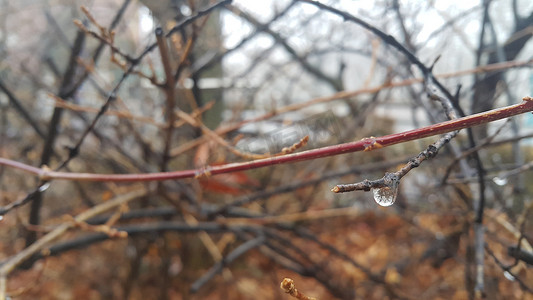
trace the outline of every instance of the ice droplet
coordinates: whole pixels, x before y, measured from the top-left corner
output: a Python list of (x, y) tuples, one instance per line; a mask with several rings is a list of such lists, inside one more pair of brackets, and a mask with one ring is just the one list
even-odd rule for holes
[(493, 179), (492, 179), (494, 183), (500, 186), (506, 185), (508, 181), (507, 178), (494, 177)]
[(515, 281), (515, 277), (509, 272), (508, 271), (504, 271), (504, 277), (510, 281)]
[(391, 173), (386, 173), (384, 178), (385, 184), (388, 186), (377, 188), (372, 189), (373, 194), (375, 202), (383, 207), (390, 206), (394, 203), (397, 197), (399, 184), (399, 180), (397, 176)]
[(50, 186), (50, 182), (47, 182), (38, 188), (39, 192), (43, 192), (47, 190)]

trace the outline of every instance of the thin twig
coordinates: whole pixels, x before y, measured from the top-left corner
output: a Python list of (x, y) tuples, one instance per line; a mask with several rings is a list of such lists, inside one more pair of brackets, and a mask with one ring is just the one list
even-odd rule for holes
[[(124, 73), (118, 82), (109, 94), (105, 102), (101, 107), (98, 113), (82, 134), (75, 145), (69, 149), (69, 157), (64, 161), (60, 165), (57, 169), (61, 169), (65, 166), (79, 153), (79, 149), (87, 136), (94, 128), (99, 120), (108, 109), (112, 102), (117, 98), (117, 94), (123, 83), (126, 79), (134, 70), (137, 64), (149, 53), (157, 47), (157, 41), (149, 46), (131, 63), (129, 67)], [(180, 30), (186, 26), (192, 23), (199, 18), (227, 4), (231, 3), (231, 0), (224, 0), (210, 6), (203, 10), (200, 10), (197, 14), (186, 19), (172, 28), (170, 32), (165, 35), (167, 37)]]
[(306, 145), (309, 139), (309, 135), (304, 137), (294, 144), (292, 146), (283, 148), (279, 153), (273, 154), (266, 153), (264, 154), (258, 154), (246, 152), (240, 150), (231, 145), (214, 131), (206, 126), (199, 120), (184, 112), (180, 110), (176, 112), (176, 113), (179, 118), (190, 125), (201, 129), (204, 134), (209, 137), (213, 141), (227, 149), (232, 153), (236, 155), (245, 159), (263, 159), (276, 156), (292, 153)]
[(236, 259), (244, 254), (249, 251), (264, 244), (265, 240), (265, 236), (261, 235), (240, 245), (236, 248), (220, 261), (214, 264), (209, 271), (208, 271), (200, 278), (194, 282), (191, 286), (191, 290), (193, 293), (199, 290), (199, 289), (216, 275), (221, 272), (226, 265), (232, 263)]
[[(440, 123), (404, 132), (378, 137), (365, 138), (359, 141), (324, 147), (297, 153), (239, 163), (233, 163), (205, 168), (170, 172), (142, 174), (102, 174), (80, 173), (71, 173), (43, 170), (36, 173), (34, 168), (25, 168), (24, 170), (39, 176), (42, 180), (62, 179), (66, 180), (131, 182), (136, 181), (155, 181), (196, 177), (209, 171), (210, 175), (220, 174), (241, 171), (279, 164), (301, 161), (360, 151), (368, 151), (426, 137), (445, 133), (490, 122), (526, 112), (533, 111), (533, 98), (524, 97), (524, 101), (519, 104)], [(0, 165), (21, 166), (8, 159), (0, 158)], [(428, 148), (429, 152), (434, 151)]]
[(413, 158), (403, 167), (399, 171), (392, 173), (387, 173), (380, 179), (371, 181), (366, 179), (363, 181), (358, 183), (342, 185), (337, 185), (330, 190), (335, 193), (341, 193), (359, 190), (368, 191), (374, 188), (390, 187), (393, 183), (397, 185), (400, 179), (413, 169), (418, 167), (423, 161), (435, 157), (440, 149), (445, 145), (454, 137), (457, 135), (458, 131), (454, 131), (447, 134), (436, 142), (432, 144), (426, 149)]
[(327, 173), (318, 178), (300, 182), (295, 182), (287, 185), (279, 186), (275, 188), (265, 190), (239, 198), (230, 203), (221, 206), (207, 213), (207, 218), (210, 219), (225, 213), (232, 208), (246, 205), (258, 200), (274, 196), (279, 194), (291, 192), (298, 189), (312, 185), (317, 185), (328, 179), (335, 178), (347, 175), (356, 175), (371, 171), (386, 169), (399, 164), (406, 160), (402, 157), (401, 159), (361, 165), (353, 166), (350, 168), (345, 170)]
[[(151, 234), (169, 231), (185, 233), (195, 233), (202, 232), (219, 233), (241, 231), (241, 232), (258, 231), (259, 226), (251, 225), (224, 225), (211, 222), (204, 222), (196, 224), (189, 224), (185, 222), (175, 222), (162, 221), (140, 224), (118, 226), (113, 228), (119, 232), (123, 232), (127, 233), (128, 237), (133, 237), (149, 233)], [(47, 256), (55, 256), (70, 250), (83, 248), (90, 245), (110, 239), (110, 236), (104, 233), (91, 233), (70, 240), (59, 242), (48, 247)], [(34, 262), (45, 257), (42, 252), (36, 252), (27, 260)]]
[(518, 248), (513, 246), (508, 248), (508, 255), (515, 258), (516, 259), (524, 262), (530, 265), (531, 266), (533, 266), (533, 253)]
[(0, 300), (5, 300), (6, 298), (7, 276), (19, 265), (36, 253), (44, 249), (48, 244), (62, 235), (71, 228), (75, 226), (76, 222), (82, 222), (112, 208), (123, 204), (143, 196), (147, 193), (146, 190), (142, 189), (122, 195), (103, 203), (83, 212), (74, 218), (75, 222), (70, 222), (64, 223), (38, 240), (34, 243), (10, 258), (9, 258), (0, 265)]
[(493, 258), (495, 262), (503, 271), (508, 273), (513, 278), (518, 282), (521, 288), (531, 294), (533, 294), (533, 288), (530, 287), (524, 282), (497, 258), (493, 251), (487, 246), (485, 246), (485, 249), (489, 255)]
[(133, 63), (136, 59), (125, 53), (116, 46), (114, 44), (114, 40), (110, 39), (110, 35), (111, 31), (107, 32), (108, 31), (101, 32), (100, 34), (96, 32), (85, 27), (82, 22), (78, 20), (74, 20), (74, 24), (82, 31), (86, 34), (89, 35), (98, 40), (102, 43), (109, 46), (111, 50), (112, 54), (112, 61), (116, 63), (123, 68), (126, 66), (122, 63), (120, 63), (115, 59), (115, 54), (119, 54), (121, 56), (129, 63)]
[(270, 29), (269, 26), (261, 23), (253, 17), (245, 12), (234, 6), (230, 6), (228, 9), (238, 16), (244, 19), (248, 22), (252, 24), (256, 28), (261, 28), (263, 31), (271, 36), (277, 44), (281, 45), (291, 56), (295, 60), (300, 64), (303, 69), (314, 76), (319, 80), (324, 82), (328, 84), (336, 91), (340, 91), (344, 89), (342, 85), (342, 81), (334, 79), (323, 72), (318, 68), (309, 63), (306, 58), (299, 55), (295, 49), (278, 33)]
[(42, 139), (46, 138), (45, 134), (37, 123), (34, 119), (21, 103), (21, 102), (7, 87), (0, 79), (0, 88), (6, 95), (8, 99), (15, 109), (22, 117), (34, 130)]
[(448, 178), (451, 173), (452, 170), (455, 165), (459, 160), (464, 158), (476, 151), (477, 151), (486, 146), (490, 144), (492, 141), (503, 129), (506, 126), (510, 119), (508, 119), (505, 123), (500, 126), (495, 132), (495, 133), (488, 137), (480, 143), (476, 147), (468, 149), (468, 150), (463, 152), (460, 156), (455, 157), (454, 159), (448, 166), (442, 180), (441, 181), (443, 185), (446, 184)]
[(168, 49), (167, 41), (163, 37), (163, 31), (161, 28), (157, 28), (155, 32), (157, 42), (165, 75), (165, 83), (163, 88), (166, 95), (166, 103), (165, 116), (167, 124), (164, 139), (164, 147), (162, 155), (162, 159), (160, 167), (161, 171), (166, 171), (169, 158), (169, 153), (172, 142), (172, 134), (174, 130), (174, 123), (175, 117), (174, 110), (176, 105), (175, 102), (175, 80), (172, 73), (171, 61)]
[[(373, 94), (385, 89), (408, 86), (417, 83), (423, 82), (425, 78), (416, 78), (395, 82), (387, 82), (386, 84), (374, 87), (360, 89), (352, 91), (343, 91), (335, 93), (329, 96), (315, 98), (305, 102), (291, 104), (277, 109), (273, 111), (252, 119), (242, 121), (236, 124), (221, 127), (215, 130), (217, 134), (222, 135), (231, 132), (240, 128), (246, 124), (262, 121), (284, 113), (298, 110), (312, 105), (350, 98), (364, 94)], [(509, 68), (525, 66), (529, 65), (533, 63), (533, 59), (527, 61), (511, 62), (500, 64), (489, 65), (487, 69), (481, 68), (470, 69), (458, 72), (435, 75), (435, 77), (442, 78), (461, 76), (468, 74), (480, 72), (487, 72), (493, 70), (505, 69)], [(177, 156), (205, 142), (209, 138), (206, 136), (201, 137), (186, 143), (176, 148), (171, 151), (171, 156)]]

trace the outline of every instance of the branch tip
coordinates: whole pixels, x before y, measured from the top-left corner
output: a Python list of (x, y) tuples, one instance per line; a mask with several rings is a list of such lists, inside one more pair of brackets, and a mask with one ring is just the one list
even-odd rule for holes
[(304, 300), (317, 300), (316, 298), (307, 296), (297, 290), (294, 283), (294, 280), (290, 278), (284, 278), (280, 285), (280, 288), (284, 290), (285, 292), (286, 293), (297, 299)]
[(288, 278), (284, 278), (281, 283), (280, 286), (280, 288), (284, 290), (285, 292), (290, 294), (294, 292), (295, 288), (294, 282), (292, 279)]

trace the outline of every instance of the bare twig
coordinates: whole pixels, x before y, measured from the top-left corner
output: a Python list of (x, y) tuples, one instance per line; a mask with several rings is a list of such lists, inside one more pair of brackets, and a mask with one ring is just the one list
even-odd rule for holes
[[(69, 156), (57, 169), (61, 169), (69, 163), (71, 159), (75, 157), (88, 134), (93, 130), (96, 124), (108, 109), (112, 102), (116, 99), (118, 91), (128, 76), (133, 72), (135, 68), (145, 56), (157, 47), (157, 42), (150, 45), (136, 58), (132, 62), (129, 67), (124, 73), (118, 82), (109, 94), (105, 102), (101, 107), (98, 113), (82, 134), (75, 145), (70, 149)], [(187, 26), (199, 18), (204, 16), (224, 5), (231, 3), (231, 0), (224, 0), (210, 6), (203, 10), (198, 11), (198, 13), (186, 19), (175, 26), (165, 35), (167, 37)]]
[(533, 294), (533, 288), (528, 286), (525, 282), (524, 282), (497, 258), (493, 251), (487, 246), (485, 246), (485, 249), (489, 255), (490, 256), (494, 259), (495, 263), (505, 272), (518, 282), (521, 288), (531, 294)]
[[(72, 96), (68, 93), (74, 81), (75, 72), (78, 67), (76, 60), (77, 58), (83, 50), (85, 37), (82, 31), (78, 31), (70, 55), (67, 67), (63, 75), (61, 84), (58, 93), (60, 98), (68, 98)], [(47, 134), (41, 154), (40, 163), (42, 165), (48, 165), (52, 156), (54, 153), (54, 145), (56, 141), (63, 113), (63, 109), (59, 107), (55, 107), (52, 115), (48, 124), (48, 129)], [(41, 188), (47, 183), (45, 181), (41, 181), (38, 187), (26, 197), (28, 200), (32, 201), (28, 219), (29, 224), (36, 225), (40, 224), (40, 211), (42, 203), (42, 191), (46, 190)], [(33, 243), (37, 237), (35, 231), (30, 231), (26, 233), (26, 245), (29, 245)]]
[(296, 50), (291, 46), (287, 42), (280, 34), (270, 29), (269, 26), (261, 23), (250, 15), (234, 6), (231, 6), (229, 9), (236, 15), (242, 17), (247, 21), (252, 24), (257, 28), (261, 28), (261, 30), (268, 34), (290, 54), (302, 67), (305, 70), (314, 76), (318, 79), (328, 84), (336, 91), (340, 91), (344, 89), (341, 81), (332, 78), (308, 62), (305, 58), (298, 54)]
[(305, 187), (312, 185), (316, 185), (328, 179), (335, 178), (347, 175), (363, 174), (363, 173), (371, 171), (386, 169), (399, 164), (406, 160), (402, 157), (401, 159), (377, 163), (354, 166), (345, 170), (327, 173), (318, 178), (301, 182), (297, 182), (262, 191), (239, 198), (230, 203), (221, 206), (213, 211), (209, 211), (207, 215), (208, 218), (213, 218), (225, 213), (231, 208), (246, 205), (258, 200), (266, 198), (279, 194), (286, 193)]
[(42, 131), (37, 123), (27, 110), (22, 105), (20, 100), (11, 92), (3, 82), (4, 81), (0, 80), (0, 89), (4, 92), (15, 109), (23, 118), (34, 130), (42, 139), (46, 138), (46, 136), (44, 132), (42, 132)]
[(343, 185), (337, 185), (330, 190), (335, 193), (340, 193), (354, 191), (358, 190), (369, 191), (373, 188), (380, 188), (384, 187), (389, 188), (393, 185), (399, 184), (399, 180), (407, 174), (411, 170), (419, 166), (425, 160), (435, 157), (440, 149), (452, 139), (459, 131), (454, 131), (447, 134), (436, 142), (432, 144), (425, 150), (412, 159), (403, 167), (399, 171), (392, 173), (387, 173), (380, 179), (371, 181), (367, 180), (358, 183)]
[(7, 276), (19, 265), (36, 253), (44, 249), (48, 244), (62, 235), (76, 224), (76, 222), (82, 222), (88, 219), (119, 205), (141, 197), (147, 192), (143, 189), (119, 196), (113, 199), (98, 205), (90, 209), (85, 211), (74, 218), (75, 222), (70, 222), (64, 223), (53, 230), (34, 243), (12, 257), (3, 262), (0, 266), (0, 300), (5, 300), (6, 298)]
[(206, 126), (199, 120), (180, 110), (176, 112), (176, 113), (180, 119), (194, 127), (200, 128), (205, 135), (211, 138), (211, 140), (222, 146), (227, 149), (232, 153), (240, 157), (247, 159), (263, 159), (275, 156), (278, 156), (292, 153), (306, 145), (309, 139), (309, 136), (306, 136), (300, 139), (300, 141), (288, 147), (283, 148), (280, 153), (271, 154), (269, 153), (259, 154), (244, 152), (238, 149), (231, 145), (214, 131), (210, 129)]
[(199, 289), (216, 275), (221, 272), (226, 265), (232, 263), (236, 259), (244, 254), (249, 251), (264, 244), (265, 240), (264, 236), (261, 235), (253, 239), (247, 241), (236, 248), (230, 253), (220, 261), (213, 265), (210, 270), (203, 275), (203, 276), (193, 283), (191, 287), (191, 291), (194, 292), (198, 291)]
[[(397, 82), (387, 82), (386, 84), (374, 87), (360, 89), (353, 91), (341, 91), (325, 97), (320, 97), (300, 103), (296, 103), (285, 106), (263, 115), (252, 119), (242, 121), (236, 124), (231, 125), (218, 128), (215, 132), (220, 135), (236, 130), (247, 124), (262, 121), (283, 113), (294, 111), (320, 103), (325, 103), (337, 100), (346, 99), (365, 94), (372, 93), (376, 93), (384, 89), (407, 86), (417, 83), (423, 82), (425, 78), (415, 78)], [(526, 61), (513, 62), (513, 61), (500, 64), (489, 65), (484, 67), (480, 67), (473, 69), (439, 75), (435, 76), (441, 78), (447, 78), (466, 75), (467, 74), (489, 72), (493, 70), (501, 70), (510, 68), (527, 66), (533, 63), (533, 59)], [(173, 157), (200, 145), (208, 139), (207, 135), (186, 143), (172, 150), (171, 155)]]
[(479, 150), (484, 147), (490, 144), (495, 137), (500, 133), (509, 121), (511, 119), (508, 119), (505, 123), (500, 126), (495, 132), (495, 133), (488, 137), (480, 143), (475, 147), (463, 152), (460, 156), (454, 158), (454, 159), (449, 165), (447, 168), (442, 180), (441, 181), (442, 184), (446, 184), (448, 178), (451, 173), (453, 166), (461, 159), (466, 157), (474, 152)]
[(166, 171), (169, 158), (169, 153), (172, 141), (172, 134), (174, 130), (174, 123), (175, 117), (174, 110), (176, 105), (175, 102), (175, 80), (172, 73), (172, 67), (167, 44), (166, 39), (163, 38), (163, 31), (161, 28), (157, 28), (155, 33), (165, 75), (164, 91), (166, 95), (166, 103), (165, 116), (167, 123), (167, 127), (165, 132), (164, 145), (162, 156), (162, 161), (160, 167), (161, 171)]
[[(209, 173), (213, 175), (246, 170), (279, 164), (307, 160), (359, 151), (368, 151), (396, 144), (453, 131), (505, 118), (525, 112), (533, 111), (533, 98), (524, 97), (524, 101), (519, 104), (436, 124), (421, 128), (399, 133), (378, 137), (365, 138), (359, 141), (324, 147), (301, 152), (247, 162), (229, 164), (209, 167)], [(205, 173), (205, 169), (198, 169), (170, 172), (143, 174), (111, 174), (69, 173), (45, 170), (36, 171), (34, 167), (23, 167), (23, 170), (38, 176), (44, 180), (60, 179), (84, 181), (114, 181), (118, 182), (153, 181), (188, 178), (196, 177), (198, 174)], [(21, 169), (22, 164), (0, 157), (0, 165), (5, 165)], [(430, 152), (435, 151), (428, 148)]]
[(508, 255), (524, 262), (532, 266), (533, 266), (533, 253), (520, 249), (517, 247), (509, 247), (508, 250)]
[[(89, 35), (110, 47), (112, 53), (111, 60), (116, 63), (122, 68), (124, 68), (127, 66), (122, 62), (120, 62), (116, 59), (115, 54), (119, 54), (121, 56), (129, 63), (133, 63), (136, 59), (125, 53), (116, 46), (114, 44), (113, 36), (112, 31), (107, 31), (104, 27), (98, 26), (101, 30), (100, 34), (85, 27), (81, 21), (75, 19), (74, 23), (78, 28), (86, 34)], [(88, 10), (84, 10), (84, 12), (88, 12)]]

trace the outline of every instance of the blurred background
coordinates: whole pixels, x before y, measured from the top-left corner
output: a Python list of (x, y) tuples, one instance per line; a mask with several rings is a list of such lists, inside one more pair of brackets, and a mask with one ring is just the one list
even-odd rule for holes
[[(0, 217), (0, 261), (6, 261), (74, 215), (136, 188), (146, 189), (146, 195), (116, 212), (94, 218), (47, 246), (51, 255), (36, 255), (8, 278), (8, 293), (14, 299), (290, 299), (278, 285), (285, 276), (295, 279), (298, 290), (319, 299), (533, 299), (532, 172), (533, 115), (527, 114), (462, 131), (431, 160), (425, 162), (402, 179), (394, 206), (384, 208), (375, 204), (371, 191), (336, 194), (329, 191), (336, 184), (378, 179), (397, 170), (439, 138), (427, 138), (387, 148), (221, 175), (155, 183), (130, 183), (55, 181), (33, 194), (40, 181), (17, 170), (0, 166), (0, 206), (25, 198), (30, 202)], [(0, 156), (38, 167), (46, 165), (53, 169), (70, 159), (63, 171), (94, 173), (140, 173), (195, 169), (275, 154), (309, 136), (309, 142), (295, 151), (300, 151), (404, 131), (448, 120), (441, 104), (428, 98), (423, 73), (402, 53), (366, 29), (305, 1), (227, 1), (224, 6), (208, 0), (134, 1), (0, 0)], [(431, 70), (439, 82), (448, 90), (459, 116), (515, 104), (533, 93), (533, 2), (520, 0), (490, 1), (357, 1), (331, 0), (319, 2), (357, 17), (394, 38)], [(98, 232), (94, 226), (104, 223), (129, 233), (128, 238), (114, 238)], [(476, 241), (479, 212), (483, 218), (484, 241)], [(95, 118), (100, 118), (87, 136), (82, 135)], [(158, 40), (155, 28), (161, 28), (165, 35)]]

